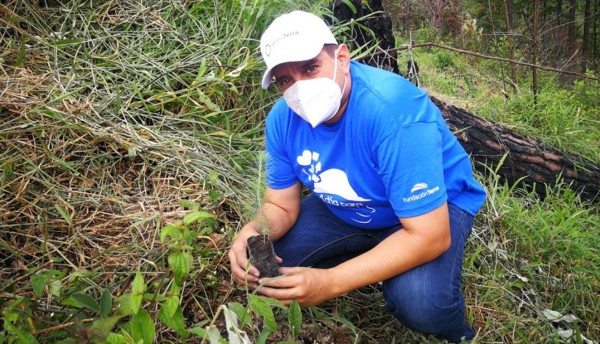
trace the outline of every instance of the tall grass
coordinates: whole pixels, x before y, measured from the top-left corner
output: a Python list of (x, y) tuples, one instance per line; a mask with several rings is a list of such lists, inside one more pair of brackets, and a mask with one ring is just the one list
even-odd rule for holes
[[(245, 204), (255, 196), (247, 181), (255, 179), (256, 153), (262, 150), (262, 133), (266, 107), (272, 100), (271, 95), (260, 90), (258, 81), (262, 67), (257, 50), (257, 39), (271, 17), (290, 6), (288, 1), (191, 1), (70, 1), (43, 7), (17, 0), (2, 6), (2, 52), (1, 70), (0, 125), (0, 245), (2, 266), (2, 307), (30, 307), (32, 275), (43, 281), (44, 292), (36, 293), (35, 309), (28, 309), (15, 323), (22, 321), (22, 330), (36, 334), (39, 341), (50, 341), (53, 336), (65, 336), (70, 322), (84, 314), (76, 310), (58, 311), (73, 293), (85, 291), (97, 296), (107, 288), (117, 297), (127, 289), (133, 272), (141, 271), (154, 280), (165, 274), (161, 262), (166, 248), (157, 239), (161, 227), (184, 216), (191, 208), (200, 207), (214, 214), (220, 223), (203, 232), (194, 250), (202, 266), (192, 274), (199, 277), (182, 293), (190, 323), (212, 318), (215, 307), (210, 303), (226, 298), (231, 291), (220, 293), (216, 286), (229, 287), (230, 279), (223, 257), (228, 240), (240, 226)], [(167, 291), (158, 287), (158, 294)]]
[[(275, 95), (259, 88), (262, 66), (256, 44), (261, 32), (274, 16), (295, 7), (324, 12), (321, 2), (239, 0), (211, 1), (46, 1), (49, 7), (16, 0), (0, 5), (0, 85), (0, 298), (3, 326), (0, 342), (54, 342), (67, 338), (82, 338), (98, 315), (123, 314), (124, 299), (137, 297), (133, 290), (147, 289), (141, 306), (149, 316), (151, 326), (156, 326), (156, 342), (183, 341), (181, 329), (161, 316), (163, 301), (175, 299), (181, 307), (174, 311), (188, 330), (213, 324), (226, 331), (219, 312), (232, 303), (248, 304), (247, 292), (233, 285), (225, 255), (228, 245), (256, 200), (256, 178), (263, 142), (264, 117)], [(581, 202), (567, 189), (554, 189), (545, 200), (501, 182), (493, 173), (481, 180), (488, 190), (489, 198), (477, 221), (466, 252), (464, 285), (469, 317), (479, 335), (474, 342), (489, 343), (571, 342), (567, 329), (596, 341), (600, 338), (598, 234), (599, 213)], [(598, 161), (598, 88), (585, 81), (566, 92), (548, 82), (534, 111), (526, 85), (508, 101), (497, 93), (502, 83), (491, 68), (449, 53), (417, 52), (423, 86), (440, 98)], [(442, 341), (406, 329), (385, 311), (380, 292), (368, 294), (356, 292), (303, 311), (304, 319), (299, 338), (312, 342), (417, 343)], [(169, 257), (176, 253), (192, 254), (194, 264), (179, 290), (181, 270), (176, 281)], [(262, 320), (240, 325), (257, 342)], [(165, 227), (181, 229), (185, 240), (168, 242)], [(130, 318), (123, 317), (114, 329), (123, 334), (132, 332)], [(194, 225), (187, 215), (210, 213), (215, 219)], [(271, 342), (290, 338), (285, 329), (269, 335)]]

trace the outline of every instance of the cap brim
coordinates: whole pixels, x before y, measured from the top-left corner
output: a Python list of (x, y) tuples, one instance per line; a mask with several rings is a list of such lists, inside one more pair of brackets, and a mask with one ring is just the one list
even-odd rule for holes
[(266, 90), (271, 83), (272, 81), (272, 68), (268, 68), (263, 75), (262, 82), (262, 88)]
[(303, 61), (309, 60), (317, 56), (322, 50), (323, 46), (328, 43), (316, 42), (313, 44), (304, 44), (301, 50), (299, 50), (299, 45), (283, 47), (278, 47), (277, 50), (283, 52), (280, 56), (272, 57), (272, 65), (264, 72), (262, 80), (262, 88), (266, 90), (272, 81), (272, 74), (273, 68), (283, 63)]

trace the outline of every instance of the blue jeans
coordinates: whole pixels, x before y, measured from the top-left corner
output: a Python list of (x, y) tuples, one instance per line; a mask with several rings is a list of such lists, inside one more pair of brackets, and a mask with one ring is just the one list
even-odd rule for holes
[[(471, 231), (473, 220), (473, 216), (452, 204), (448, 204), (450, 220), (452, 243), (450, 248), (438, 258), (383, 282), (383, 292), (388, 310), (406, 326), (412, 329), (435, 335), (453, 342), (460, 342), (461, 338), (469, 340), (474, 336), (474, 332), (466, 322), (464, 297), (460, 289), (462, 274), (462, 261), (465, 242)], [(319, 268), (328, 268), (368, 251), (393, 233), (403, 229), (400, 225), (379, 230), (364, 230), (348, 224), (335, 217), (315, 195), (312, 194), (302, 201), (299, 218), (289, 232), (275, 243), (275, 251), (283, 260), (282, 266), (309, 266)]]

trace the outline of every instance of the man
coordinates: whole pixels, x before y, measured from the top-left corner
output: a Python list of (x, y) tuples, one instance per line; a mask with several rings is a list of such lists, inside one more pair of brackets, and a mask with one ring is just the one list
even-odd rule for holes
[[(246, 238), (258, 234), (259, 219), (252, 221), (244, 226), (232, 244), (229, 254), (233, 274), (236, 280), (254, 289), (261, 283), (260, 294), (288, 303), (295, 299), (303, 306), (315, 305), (363, 286), (383, 281), (383, 292), (388, 310), (408, 327), (453, 341), (472, 338), (474, 334), (464, 318), (464, 301), (460, 286), (464, 243), (471, 231), (472, 221), (485, 199), (485, 192), (473, 178), (470, 160), (425, 92), (398, 75), (351, 61), (347, 45), (339, 44), (325, 23), (315, 15), (298, 10), (276, 18), (261, 36), (261, 52), (267, 67), (262, 83), (263, 89), (273, 83), (284, 96), (270, 110), (266, 126), (267, 183), (261, 217), (266, 218), (284, 276), (271, 281), (261, 279), (256, 268), (248, 265)], [(302, 183), (314, 192), (301, 200)]]

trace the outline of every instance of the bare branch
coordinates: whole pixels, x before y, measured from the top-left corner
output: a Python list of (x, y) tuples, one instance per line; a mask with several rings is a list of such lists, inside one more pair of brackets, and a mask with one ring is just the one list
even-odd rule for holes
[[(412, 48), (423, 47), (431, 47), (431, 46), (443, 49), (454, 51), (460, 53), (479, 57), (481, 58), (495, 60), (514, 64), (526, 66), (542, 70), (571, 75), (576, 76), (582, 78), (600, 81), (600, 78), (594, 77), (579, 73), (565, 70), (558, 69), (550, 67), (542, 66), (533, 64), (500, 57), (485, 55), (478, 53), (432, 42), (427, 42), (425, 43), (412, 44)], [(394, 50), (398, 51), (401, 50), (406, 50), (409, 48), (408, 45), (403, 45), (390, 50)], [(377, 53), (372, 54), (379, 54), (379, 52), (375, 52)]]

